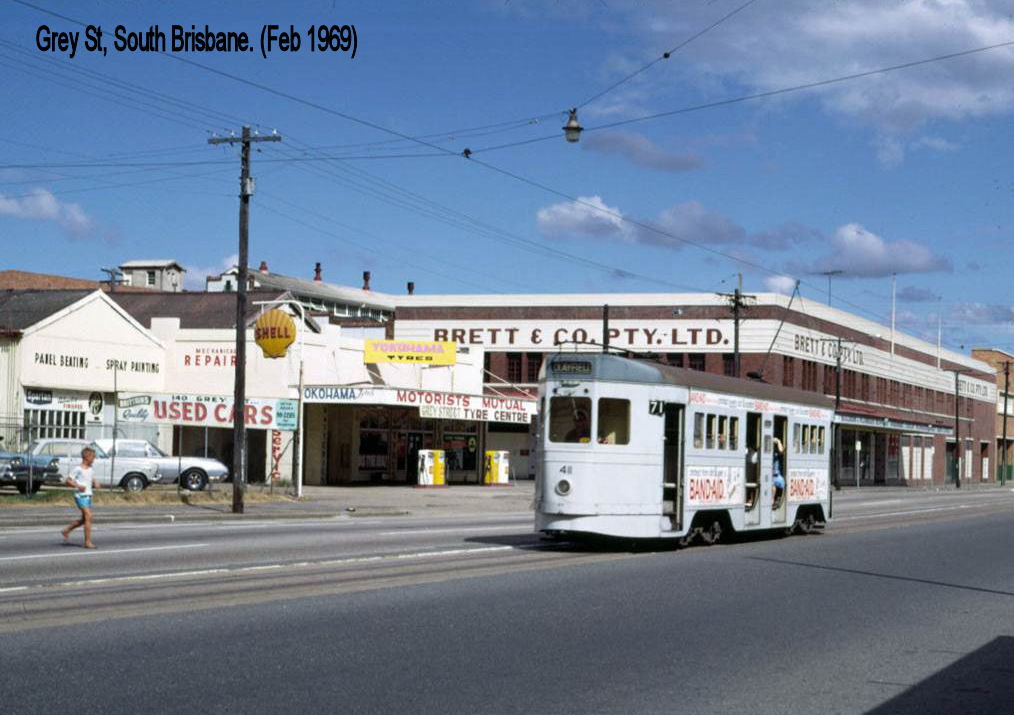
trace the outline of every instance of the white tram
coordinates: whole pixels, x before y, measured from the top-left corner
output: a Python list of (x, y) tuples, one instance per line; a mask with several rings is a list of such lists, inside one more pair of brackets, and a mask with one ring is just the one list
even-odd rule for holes
[[(595, 534), (629, 538), (675, 538), (687, 543), (695, 537), (712, 544), (727, 530), (796, 529), (803, 532), (825, 524), (831, 513), (829, 478), (833, 401), (823, 395), (604, 354), (556, 354), (546, 360), (540, 380), (540, 411), (535, 506), (536, 530), (554, 535)], [(786, 487), (774, 488), (775, 455), (779, 443), (785, 447), (779, 460)]]

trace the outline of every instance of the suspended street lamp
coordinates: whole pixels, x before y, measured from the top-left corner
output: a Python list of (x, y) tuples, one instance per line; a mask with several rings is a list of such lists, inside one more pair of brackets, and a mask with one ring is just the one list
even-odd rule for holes
[(562, 128), (565, 134), (566, 141), (572, 143), (578, 142), (580, 138), (580, 134), (583, 130), (583, 128), (579, 123), (577, 117), (577, 108), (569, 110), (569, 117), (565, 126)]

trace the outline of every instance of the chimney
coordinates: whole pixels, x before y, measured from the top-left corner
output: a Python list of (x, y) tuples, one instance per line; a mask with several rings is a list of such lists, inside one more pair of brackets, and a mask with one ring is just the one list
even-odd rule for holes
[(262, 260), (259, 267), (259, 272), (263, 274), (267, 274), (269, 271), (267, 262)]
[(370, 291), (370, 285), (371, 271), (363, 271), (363, 286), (362, 290), (366, 291)]
[(407, 291), (408, 295), (413, 295), (414, 293), (415, 287), (415, 283), (411, 281), (407, 283)]
[(320, 283), (318, 282), (322, 282), (321, 271), (321, 263), (316, 261), (314, 272), (314, 281)]

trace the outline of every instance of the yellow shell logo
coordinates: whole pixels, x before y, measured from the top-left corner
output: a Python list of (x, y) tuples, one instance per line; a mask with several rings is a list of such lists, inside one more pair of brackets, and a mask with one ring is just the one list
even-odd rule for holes
[(287, 349), (295, 340), (295, 324), (289, 315), (278, 309), (272, 309), (261, 315), (255, 323), (255, 341), (262, 350), (266, 358), (280, 358), (285, 356)]

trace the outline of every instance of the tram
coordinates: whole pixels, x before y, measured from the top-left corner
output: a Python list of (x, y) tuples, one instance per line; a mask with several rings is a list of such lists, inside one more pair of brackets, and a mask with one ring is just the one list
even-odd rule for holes
[(539, 384), (540, 416), (537, 431), (535, 530), (554, 536), (590, 534), (638, 539), (663, 538), (716, 543), (724, 533), (776, 529), (804, 532), (825, 526), (832, 513), (829, 483), (833, 400), (819, 394), (600, 353), (557, 353), (544, 362)]

